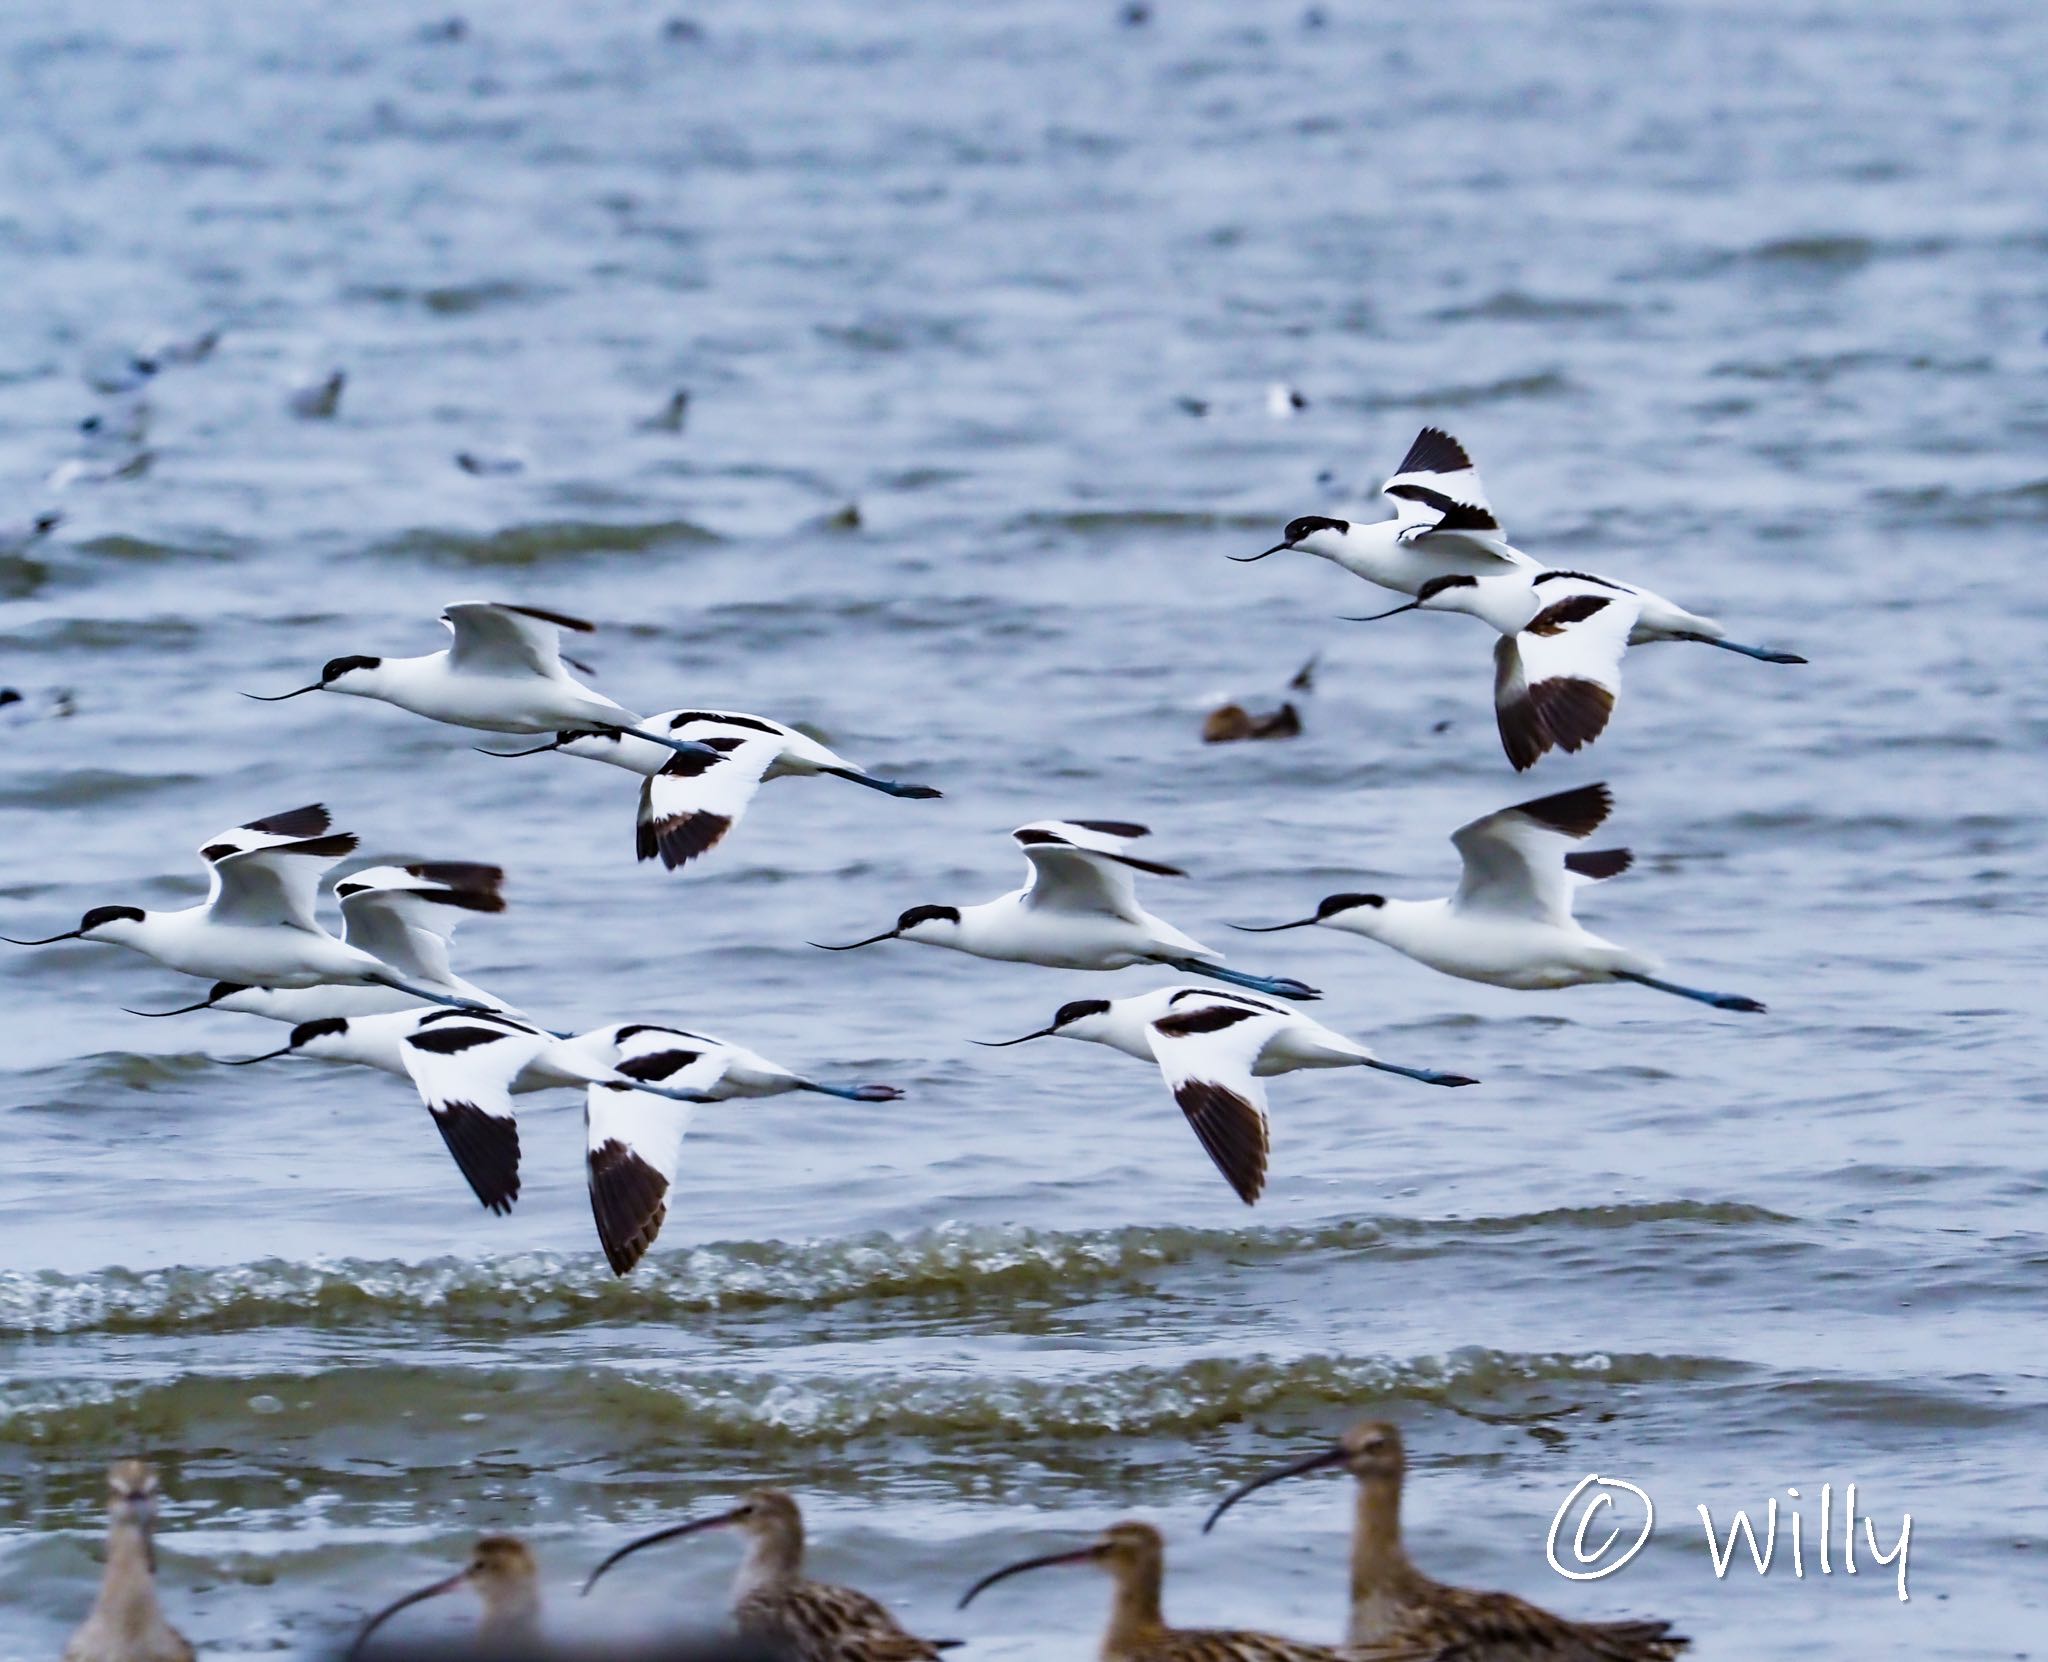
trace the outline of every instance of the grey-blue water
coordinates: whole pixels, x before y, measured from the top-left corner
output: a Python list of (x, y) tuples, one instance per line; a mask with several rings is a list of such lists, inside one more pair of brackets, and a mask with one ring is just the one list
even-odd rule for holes
[[(1368, 1412), (1398, 1417), (1411, 1442), (1410, 1545), (1426, 1568), (1582, 1615), (1666, 1615), (1709, 1657), (2038, 1654), (2044, 1612), (2042, 1002), (2048, 213), (2041, 190), (2048, 22), (2024, 3), (1365, 7), (1160, 3), (1138, 29), (1105, 4), (702, 6), (694, 38), (656, 5), (478, 4), (454, 41), (428, 6), (16, 1), (0, 21), (0, 520), (61, 507), (59, 530), (0, 564), (0, 845), (0, 927), (44, 935), (98, 901), (189, 902), (211, 832), (319, 799), (375, 853), (502, 861), (514, 906), (464, 928), (459, 967), (556, 1022), (678, 1017), (818, 1072), (904, 1084), (896, 1107), (795, 1099), (702, 1112), (666, 1232), (638, 1275), (615, 1283), (594, 1250), (573, 1097), (524, 1109), (527, 1194), (509, 1220), (478, 1209), (401, 1081), (314, 1066), (212, 1067), (280, 1039), (254, 1017), (128, 1018), (195, 988), (113, 947), (0, 956), (0, 1658), (52, 1658), (95, 1586), (103, 1461), (139, 1449), (163, 1463), (168, 1608), (208, 1655), (308, 1654), (499, 1527), (534, 1538), (564, 1633), (715, 1615), (734, 1551), (706, 1540), (637, 1561), (591, 1614), (574, 1583), (628, 1533), (775, 1480), (805, 1496), (817, 1565), (992, 1658), (1064, 1658), (1095, 1642), (1099, 1589), (1035, 1579), (950, 1613), (975, 1575), (1132, 1514), (1170, 1531), (1169, 1614), (1333, 1639), (1341, 1627), (1346, 1481), (1298, 1481), (1195, 1533), (1221, 1489)], [(1149, 1068), (1081, 1044), (977, 1052), (1076, 997), (1148, 987), (895, 945), (835, 958), (803, 944), (872, 932), (913, 902), (987, 899), (1018, 878), (1009, 827), (1051, 813), (1138, 818), (1193, 880), (1146, 890), (1185, 929), (1328, 992), (1316, 1014), (1396, 1058), (1480, 1075), (1455, 1094), (1351, 1072), (1275, 1080), (1273, 1181), (1255, 1213), (1231, 1199)], [(1462, 436), (1521, 547), (1650, 585), (1813, 662), (1783, 670), (1680, 644), (1638, 650), (1608, 736), (1515, 780), (1491, 731), (1486, 631), (1467, 618), (1334, 622), (1391, 601), (1306, 555), (1236, 567), (1293, 516), (1365, 502), (1425, 420)], [(806, 722), (876, 769), (944, 787), (942, 803), (895, 801), (828, 782), (770, 784), (730, 845), (679, 877), (632, 860), (630, 777), (566, 758), (489, 762), (458, 731), (337, 697), (258, 706), (335, 654), (433, 651), (442, 603), (507, 598), (594, 617), (598, 684), (638, 709), (717, 704)], [(1336, 889), (1445, 893), (1452, 826), (1494, 806), (1604, 777), (1639, 867), (1581, 902), (1594, 927), (1772, 1009), (1728, 1016), (1624, 987), (1520, 995), (1461, 983), (1328, 931), (1237, 938)], [(126, 351), (214, 326), (219, 349), (157, 376), (141, 476), (47, 488)], [(1636, 1481), (1659, 1503), (1653, 1544), (1613, 1579), (1574, 1586), (1544, 1563), (1552, 1514), (1587, 1472)], [(1816, 1572), (1813, 1497), (1853, 1481), (1886, 1546), (1911, 1511), (1910, 1603), (1884, 1570)], [(1199, 717), (1220, 693), (1270, 694), (1313, 649), (1325, 662), (1299, 741), (1204, 748)], [(1807, 1576), (1710, 1567), (1697, 1516), (1805, 1508)], [(350, 376), (336, 420), (293, 420), (289, 389), (337, 364)], [(636, 428), (679, 385), (693, 394), (681, 435)], [(457, 451), (523, 453), (518, 475), (466, 475)], [(417, 1611), (412, 1633), (460, 1631), (455, 1599)], [(1311, 401), (1292, 421), (1265, 414), (1275, 379)]]

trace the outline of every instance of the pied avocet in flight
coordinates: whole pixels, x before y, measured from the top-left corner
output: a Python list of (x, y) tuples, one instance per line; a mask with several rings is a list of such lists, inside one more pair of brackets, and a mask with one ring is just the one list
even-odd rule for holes
[(1238, 992), (1199, 987), (1175, 986), (1119, 1000), (1083, 999), (1062, 1005), (1049, 1026), (1015, 1039), (982, 1043), (994, 1049), (1049, 1036), (1091, 1041), (1158, 1064), (1172, 1094), (1213, 1162), (1245, 1204), (1254, 1204), (1264, 1187), (1269, 1148), (1264, 1077), (1311, 1068), (1366, 1067), (1441, 1086), (1463, 1086), (1478, 1082), (1465, 1076), (1407, 1067), (1379, 1060), (1370, 1050), (1292, 1008)]
[(440, 617), (455, 639), (443, 651), (402, 660), (352, 654), (328, 660), (316, 681), (281, 695), (244, 694), (259, 701), (275, 702), (323, 691), (375, 699), (443, 723), (480, 730), (516, 734), (624, 728), (679, 753), (702, 753), (705, 747), (646, 729), (640, 717), (575, 679), (560, 654), (559, 630), (592, 631), (596, 625), (561, 613), (497, 602), (459, 602), (446, 607)]
[(317, 803), (229, 829), (209, 840), (199, 851), (211, 872), (211, 894), (201, 905), (174, 911), (150, 911), (130, 905), (99, 905), (87, 911), (76, 929), (36, 940), (0, 939), (31, 946), (76, 939), (122, 945), (188, 975), (250, 987), (307, 988), (328, 985), (368, 985), (397, 990), (416, 1000), (468, 1007), (468, 999), (413, 983), (376, 955), (327, 933), (314, 912), (319, 876), (357, 848), (353, 833), (331, 833), (329, 812)]
[(1257, 976), (1223, 967), (1220, 955), (1142, 908), (1137, 900), (1133, 872), (1180, 878), (1182, 870), (1127, 853), (1131, 841), (1150, 835), (1147, 826), (1108, 820), (1047, 821), (1023, 825), (1011, 834), (1027, 856), (1031, 874), (1026, 886), (977, 906), (921, 905), (902, 911), (894, 927), (864, 939), (825, 949), (843, 952), (894, 939), (946, 947), (984, 958), (1079, 970), (1112, 971), (1140, 964), (1157, 964), (1287, 998), (1314, 999), (1318, 991), (1295, 979)]
[(643, 776), (636, 823), (636, 850), (641, 861), (658, 857), (672, 871), (720, 843), (745, 812), (760, 784), (777, 778), (828, 775), (899, 797), (934, 800), (943, 793), (929, 786), (905, 784), (873, 775), (796, 729), (766, 718), (744, 713), (682, 709), (648, 717), (647, 727), (707, 748), (683, 755), (616, 727), (599, 733), (562, 732), (549, 744), (522, 751), (486, 751), (507, 758), (554, 750), (607, 763)]
[(1450, 897), (1416, 901), (1355, 892), (1328, 896), (1312, 917), (1249, 932), (1265, 933), (1318, 925), (1366, 936), (1448, 975), (1511, 989), (1538, 990), (1617, 981), (1631, 982), (1731, 1011), (1764, 1012), (1764, 1004), (1745, 996), (1704, 991), (1658, 978), (1659, 961), (1593, 935), (1572, 917), (1575, 890), (1583, 884), (1611, 878), (1629, 869), (1633, 856), (1625, 849), (1577, 853), (1569, 845), (1587, 838), (1609, 817), (1614, 802), (1607, 785), (1596, 783), (1492, 812), (1459, 828), (1451, 838), (1464, 864), (1458, 888)]
[[(452, 972), (449, 940), (463, 912), (503, 912), (502, 867), (466, 862), (424, 862), (361, 868), (334, 885), (343, 920), (343, 941), (373, 954), (415, 986), (467, 1001), (476, 1007), (518, 1012)], [(133, 1014), (162, 1017), (211, 1008), (254, 1014), (294, 1024), (323, 1017), (376, 1014), (414, 1007), (420, 1000), (408, 993), (383, 986), (329, 986), (292, 990), (260, 988), (219, 981), (203, 1000), (168, 1011), (129, 1011)]]

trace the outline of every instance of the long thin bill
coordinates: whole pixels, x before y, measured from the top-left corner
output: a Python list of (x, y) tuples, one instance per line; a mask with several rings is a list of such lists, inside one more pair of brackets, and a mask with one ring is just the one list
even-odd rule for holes
[(347, 1655), (350, 1660), (360, 1655), (371, 1636), (388, 1620), (405, 1609), (431, 1598), (453, 1592), (467, 1580), (467, 1570), (440, 1582), (406, 1595), (374, 1615), (359, 1632)]
[(1099, 1549), (1092, 1545), (1082, 1549), (1041, 1556), (1014, 1563), (991, 1573), (974, 1584), (961, 1598), (956, 1608), (964, 1609), (978, 1595), (992, 1585), (1011, 1577), (1041, 1568), (1086, 1563), (1098, 1557)]
[(1240, 1501), (1256, 1491), (1287, 1478), (1304, 1474), (1342, 1463), (1346, 1457), (1344, 1449), (1338, 1444), (1271, 1470), (1246, 1482), (1230, 1492), (1216, 1506), (1203, 1525), (1203, 1533), (1208, 1533), (1224, 1513)]
[(587, 1595), (602, 1576), (618, 1563), (644, 1548), (734, 1522), (734, 1513), (727, 1512), (670, 1526), (627, 1543), (603, 1560), (589, 1575), (582, 1589), (582, 1594)]

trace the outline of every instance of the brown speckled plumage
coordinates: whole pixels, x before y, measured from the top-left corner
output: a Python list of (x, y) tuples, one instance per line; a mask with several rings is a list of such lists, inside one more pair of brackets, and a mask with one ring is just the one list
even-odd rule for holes
[(1115, 1583), (1110, 1619), (1098, 1652), (1101, 1662), (1339, 1662), (1340, 1652), (1327, 1647), (1248, 1630), (1173, 1628), (1164, 1621), (1161, 1605), (1165, 1548), (1159, 1532), (1147, 1523), (1125, 1522), (1111, 1526), (1097, 1540), (1081, 1548), (1014, 1563), (983, 1578), (961, 1600), (963, 1607), (984, 1589), (1017, 1573), (1055, 1565), (1093, 1564), (1105, 1570)]
[(68, 1642), (61, 1662), (193, 1662), (195, 1650), (164, 1618), (155, 1595), (152, 1533), (158, 1482), (153, 1468), (142, 1460), (115, 1461), (109, 1472), (109, 1526), (106, 1569), (92, 1612)]
[(1662, 1621), (1577, 1622), (1563, 1618), (1509, 1593), (1463, 1589), (1435, 1581), (1411, 1564), (1401, 1540), (1400, 1511), (1406, 1458), (1398, 1429), (1385, 1421), (1366, 1421), (1352, 1427), (1337, 1445), (1275, 1469), (1231, 1492), (1211, 1516), (1210, 1524), (1241, 1497), (1284, 1477), (1341, 1465), (1357, 1479), (1357, 1518), (1352, 1548), (1350, 1613), (1344, 1655), (1353, 1662), (1670, 1662), (1691, 1642)]

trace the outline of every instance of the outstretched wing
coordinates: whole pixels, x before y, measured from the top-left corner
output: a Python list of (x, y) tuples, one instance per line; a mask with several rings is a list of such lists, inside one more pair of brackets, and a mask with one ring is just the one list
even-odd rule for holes
[(1474, 464), (1457, 440), (1437, 427), (1423, 427), (1394, 475), (1382, 487), (1395, 508), (1403, 542), (1426, 542), (1441, 549), (1455, 545), (1460, 552), (1482, 554), (1512, 563), (1516, 559), (1487, 498)]
[(1209, 1156), (1243, 1202), (1253, 1205), (1263, 1190), (1270, 1146), (1264, 1085), (1253, 1072), (1264, 1045), (1287, 1024), (1288, 1016), (1228, 996), (1175, 1000), (1170, 1012), (1149, 1025), (1148, 1040), (1171, 1092)]
[(1032, 880), (1024, 896), (1024, 905), (1073, 912), (1099, 912), (1134, 921), (1140, 914), (1132, 872), (1184, 877), (1183, 870), (1126, 853), (1130, 842), (1150, 834), (1148, 828), (1121, 820), (1034, 821), (1011, 833), (1031, 864)]
[(329, 834), (330, 819), (325, 807), (315, 804), (234, 827), (209, 840), (199, 851), (212, 873), (209, 902), (215, 921), (239, 925), (283, 924), (317, 932), (320, 928), (315, 915), (318, 881), (324, 872), (356, 849), (357, 837), (347, 833)]
[(724, 724), (716, 728), (700, 721), (678, 734), (709, 745), (716, 754), (676, 753), (642, 784), (636, 826), (636, 851), (641, 861), (659, 857), (667, 869), (674, 870), (719, 844), (746, 811), (766, 772), (782, 752), (783, 739)]
[(505, 873), (497, 866), (460, 862), (425, 862), (402, 866), (377, 866), (354, 872), (334, 885), (344, 919), (344, 940), (377, 957), (415, 982), (452, 984), (453, 974), (449, 959), (449, 939), (465, 911), (496, 913), (506, 908), (500, 889)]
[(460, 1170), (485, 1208), (502, 1215), (510, 1211), (519, 1194), (519, 1137), (511, 1100), (512, 1085), (523, 1068), (550, 1046), (546, 1036), (507, 1020), (447, 1011), (427, 1016), (400, 1043), (402, 1061)]
[(1546, 605), (1517, 635), (1496, 641), (1496, 714), (1503, 746), (1518, 772), (1529, 767), (1554, 745), (1572, 753), (1593, 742), (1603, 732), (1618, 697), (1621, 662), (1641, 604), (1628, 593), (1574, 581), (1560, 586), (1566, 592), (1546, 594)]
[(592, 632), (596, 626), (586, 621), (555, 612), (495, 602), (459, 602), (446, 607), (441, 618), (454, 635), (449, 661), (457, 668), (482, 673), (496, 672), (561, 674), (560, 631)]
[(1570, 917), (1574, 883), (1567, 869), (1568, 846), (1593, 834), (1612, 810), (1612, 793), (1604, 783), (1596, 783), (1515, 805), (1475, 819), (1451, 834), (1461, 858), (1464, 870), (1451, 902), (1454, 911), (1559, 922)]
[(692, 1105), (609, 1084), (592, 1084), (586, 1094), (587, 1175), (593, 1216), (606, 1259), (616, 1276), (628, 1275), (650, 1248), (665, 1221), (668, 1196), (679, 1169), (681, 1146), (695, 1109)]

